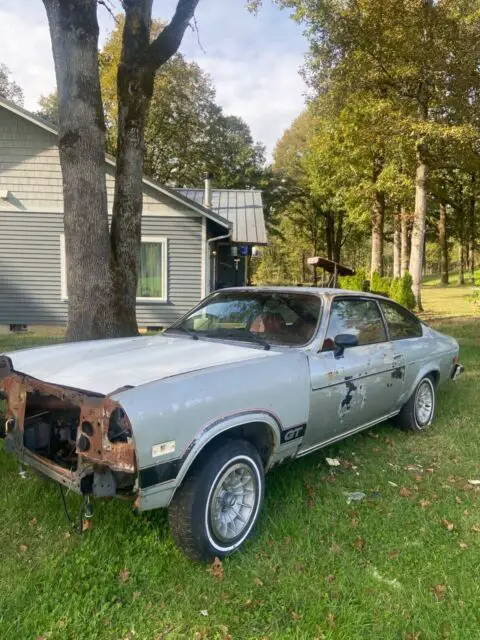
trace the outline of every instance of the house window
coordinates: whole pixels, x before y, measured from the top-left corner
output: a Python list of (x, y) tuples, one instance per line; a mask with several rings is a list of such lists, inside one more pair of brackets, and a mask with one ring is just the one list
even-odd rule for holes
[[(167, 239), (163, 237), (146, 236), (142, 236), (139, 258), (139, 269), (137, 291), (137, 300), (141, 301), (160, 302), (167, 302), (167, 272), (168, 268), (167, 255)], [(68, 300), (66, 272), (65, 238), (63, 232), (60, 236), (60, 258), (61, 280), (61, 299)]]
[(147, 301), (167, 301), (167, 238), (144, 236), (142, 239), (139, 258), (139, 269), (137, 291), (137, 299)]

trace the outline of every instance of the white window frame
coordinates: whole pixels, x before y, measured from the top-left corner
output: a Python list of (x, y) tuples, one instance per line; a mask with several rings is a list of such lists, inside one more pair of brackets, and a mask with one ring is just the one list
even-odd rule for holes
[(141, 236), (141, 243), (162, 244), (162, 285), (163, 297), (136, 297), (137, 302), (148, 303), (164, 303), (168, 301), (168, 241), (166, 237), (154, 236)]
[[(154, 236), (142, 236), (141, 243), (153, 243), (162, 245), (162, 290), (164, 294), (162, 297), (136, 297), (137, 302), (148, 303), (164, 303), (168, 301), (168, 240), (166, 237)], [(66, 269), (66, 261), (65, 238), (64, 233), (60, 233), (60, 264), (61, 286), (61, 298), (64, 302), (68, 300)]]
[(66, 264), (65, 233), (60, 233), (60, 262), (61, 284), (61, 301), (68, 301), (67, 285)]

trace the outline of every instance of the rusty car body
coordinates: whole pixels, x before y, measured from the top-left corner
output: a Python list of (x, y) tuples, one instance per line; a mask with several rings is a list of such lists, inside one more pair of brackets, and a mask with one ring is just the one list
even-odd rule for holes
[(392, 417), (405, 427), (419, 432), (429, 426), (435, 413), (435, 388), (463, 371), (458, 362), (459, 347), (457, 341), (428, 327), (407, 310), (381, 296), (341, 290), (289, 287), (249, 287), (216, 291), (161, 335), (56, 345), (14, 352), (0, 356), (0, 392), (7, 404), (6, 421), (0, 428), (6, 446), (19, 460), (79, 494), (96, 497), (120, 497), (131, 500), (140, 511), (170, 506), (170, 522), (177, 544), (195, 560), (230, 554), (249, 536), (261, 510), (265, 472), (278, 462), (308, 454)]

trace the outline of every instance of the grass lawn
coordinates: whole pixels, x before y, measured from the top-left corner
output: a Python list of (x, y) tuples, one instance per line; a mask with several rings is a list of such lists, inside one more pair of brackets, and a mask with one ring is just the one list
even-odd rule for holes
[[(170, 536), (165, 511), (135, 516), (127, 503), (98, 501), (92, 529), (79, 538), (65, 524), (56, 487), (30, 473), (22, 480), (15, 460), (0, 448), (0, 640), (79, 640), (242, 639), (297, 639), (380, 640), (480, 639), (480, 489), (467, 481), (480, 478), (480, 341), (477, 319), (446, 320), (439, 328), (459, 338), (466, 372), (458, 382), (449, 384), (439, 391), (437, 420), (432, 430), (420, 436), (405, 434), (387, 424), (304, 459), (274, 470), (268, 477), (266, 502), (258, 532), (242, 551), (224, 561), (221, 572), (190, 562), (176, 549)], [(12, 339), (0, 335), (0, 350), (22, 346), (36, 338), (26, 335)], [(365, 500), (348, 505), (344, 493), (363, 490)], [(342, 466), (329, 469), (325, 457), (340, 457)], [(79, 509), (80, 499), (72, 495), (67, 498), (73, 511)]]

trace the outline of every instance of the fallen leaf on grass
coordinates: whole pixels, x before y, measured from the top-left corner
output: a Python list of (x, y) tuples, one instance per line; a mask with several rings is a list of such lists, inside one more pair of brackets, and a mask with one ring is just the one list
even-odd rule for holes
[(64, 538), (67, 539), (71, 538), (71, 532), (68, 531), (64, 533)]
[(372, 432), (368, 432), (368, 436), (374, 439), (379, 439), (379, 434)]
[(340, 462), (338, 459), (334, 458), (328, 458), (327, 456), (326, 461), (329, 466), (335, 466), (333, 467), (340, 466)]
[(468, 480), (468, 483), (473, 486), (480, 486), (480, 480), (474, 479), (476, 480)]
[(201, 610), (200, 612), (200, 616), (201, 615), (205, 617), (209, 616), (208, 615), (208, 610)]
[(294, 611), (291, 611), (292, 620), (297, 621), (301, 618), (301, 615)]
[(327, 615), (327, 622), (329, 627), (331, 628), (335, 628), (336, 626), (336, 617), (333, 613), (329, 611)]
[(28, 549), (28, 546), (24, 544), (20, 544), (18, 548), (21, 553), (25, 553)]
[(37, 525), (37, 521), (36, 517), (33, 517), (29, 522), (29, 526), (31, 526), (32, 527)]
[(463, 542), (459, 542), (458, 544), (459, 546), (462, 550), (466, 550), (468, 548), (468, 544)]
[(356, 518), (352, 518), (351, 520), (351, 524), (352, 528), (356, 528), (358, 526), (359, 522), (360, 521)]
[(217, 557), (215, 557), (215, 558), (208, 570), (214, 578), (215, 578), (220, 581), (224, 579), (224, 569), (221, 560)]
[(124, 583), (128, 580), (130, 576), (130, 572), (129, 570), (125, 568), (124, 570), (120, 571), (118, 575), (118, 579), (120, 583)]
[(442, 519), (441, 524), (442, 522), (443, 527), (445, 527), (448, 531), (452, 531), (456, 528), (454, 524), (446, 519)]
[(255, 584), (258, 586), (264, 586), (264, 584), (262, 580), (260, 578), (256, 577), (254, 580)]
[(399, 494), (403, 497), (408, 497), (412, 496), (412, 492), (409, 488), (405, 487), (401, 487)]
[(401, 551), (395, 550), (388, 554), (389, 559), (395, 559), (399, 556), (400, 552)]
[(394, 487), (398, 487), (398, 483), (397, 485), (396, 483), (392, 481), (388, 481), (388, 485), (389, 484)]
[(366, 543), (364, 539), (360, 536), (357, 536), (354, 545), (359, 551), (363, 551), (364, 548)]
[(423, 480), (423, 476), (422, 476), (418, 474), (416, 474), (414, 478), (417, 483), (422, 482)]
[(133, 594), (133, 601), (137, 600), (141, 595), (141, 592), (139, 591), (135, 591)]
[(91, 519), (84, 519), (82, 522), (82, 533), (86, 531), (94, 529), (93, 528), (93, 523)]
[(326, 581), (329, 583), (333, 582), (335, 580), (335, 576), (333, 575), (329, 575), (326, 577)]
[(425, 499), (422, 499), (419, 501), (419, 505), (421, 509), (425, 509), (427, 507), (431, 505), (431, 503), (430, 501)]
[(434, 473), (434, 468), (432, 467), (430, 467), (426, 469), (426, 472), (430, 474)]
[(247, 608), (251, 607), (253, 603), (253, 600), (251, 599), (247, 599), (244, 604)]
[(438, 584), (432, 587), (431, 586), (431, 590), (434, 594), (438, 600), (442, 600), (445, 598), (446, 592), (446, 586), (442, 584)]
[(420, 632), (411, 632), (413, 633), (409, 633), (405, 636), (405, 640), (420, 640)]
[(471, 528), (472, 531), (478, 533), (480, 533), (480, 525), (473, 525)]
[(455, 500), (457, 504), (462, 504), (462, 501), (460, 497), (458, 496), (456, 496)]
[(334, 543), (333, 543), (330, 549), (330, 551), (334, 554), (340, 554), (342, 551), (341, 547), (338, 544)]

